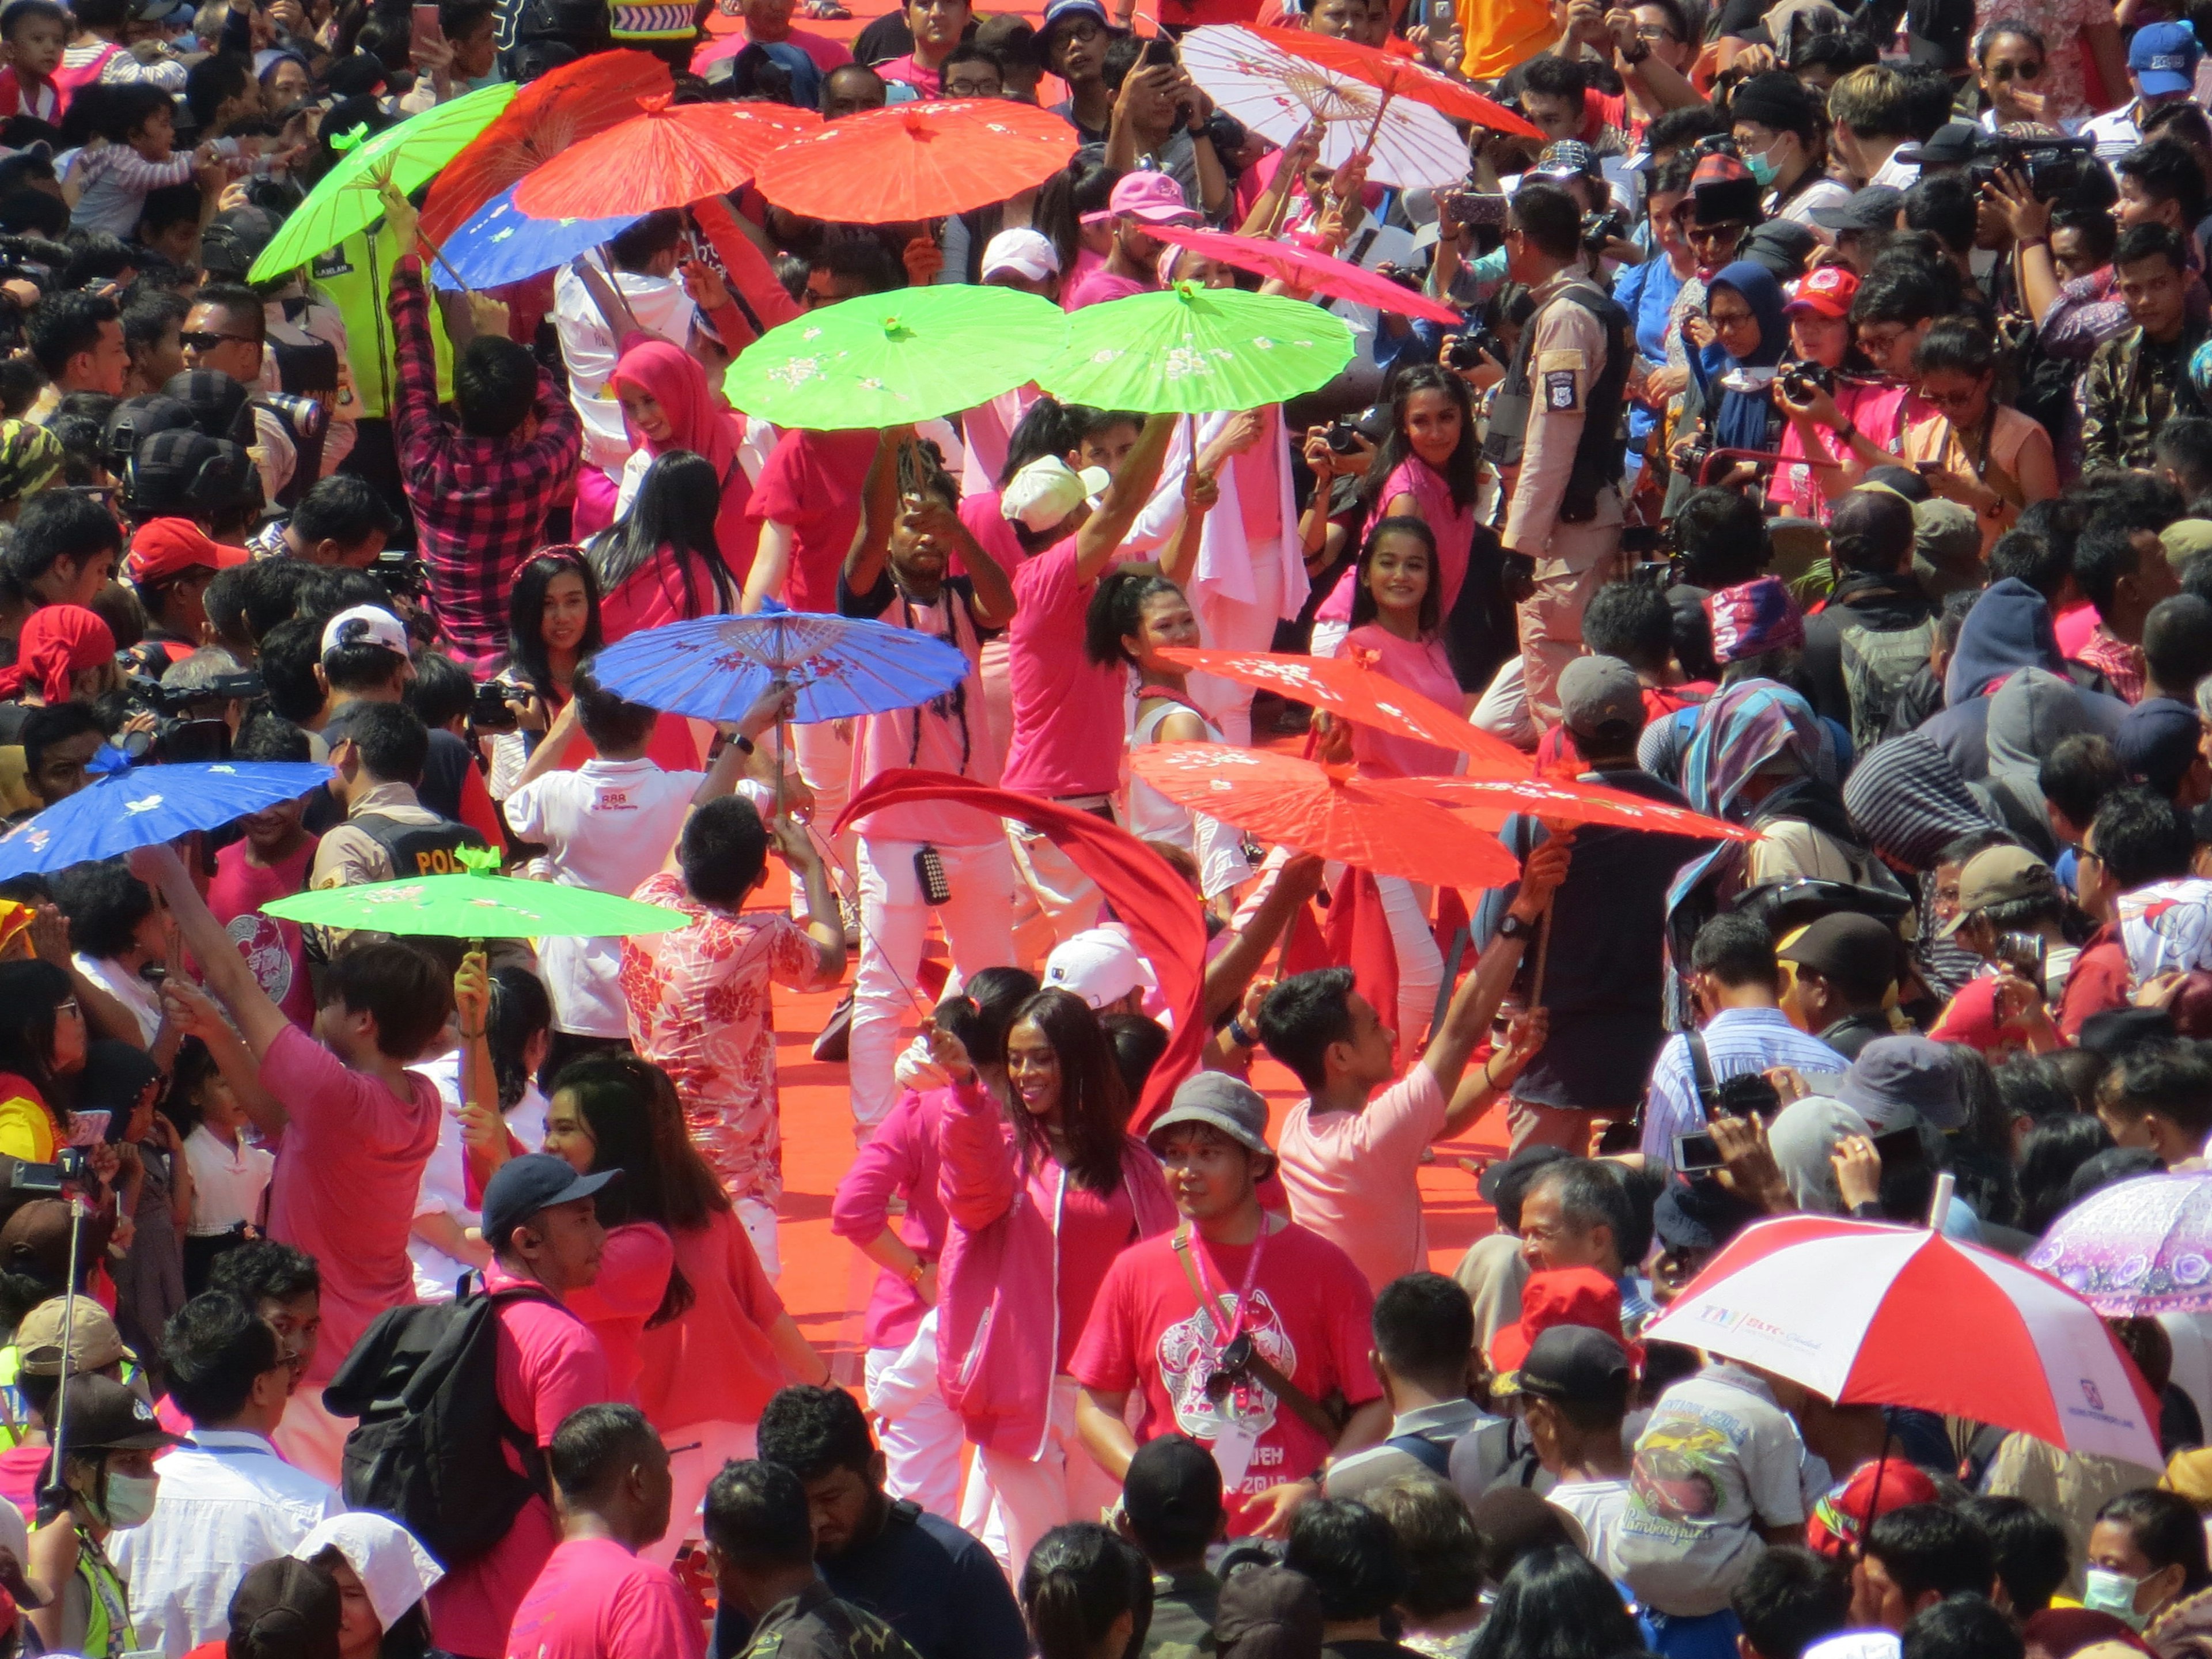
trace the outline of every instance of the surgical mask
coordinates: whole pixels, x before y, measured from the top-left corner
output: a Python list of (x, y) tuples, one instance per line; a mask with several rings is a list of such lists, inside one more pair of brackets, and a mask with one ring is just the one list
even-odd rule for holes
[(1771, 185), (1778, 176), (1780, 167), (1771, 157), (1773, 153), (1770, 152), (1752, 154), (1745, 157), (1746, 166), (1757, 184), (1763, 190)]
[(157, 1477), (123, 1474), (110, 1470), (106, 1477), (101, 1509), (106, 1521), (112, 1528), (125, 1529), (143, 1525), (154, 1514), (158, 1481)]
[(2122, 1620), (2132, 1630), (2141, 1632), (2148, 1622), (2147, 1616), (2136, 1612), (2136, 1601), (2141, 1580), (2094, 1565), (2086, 1570), (2087, 1584), (2082, 1604), (2086, 1609), (2108, 1613)]

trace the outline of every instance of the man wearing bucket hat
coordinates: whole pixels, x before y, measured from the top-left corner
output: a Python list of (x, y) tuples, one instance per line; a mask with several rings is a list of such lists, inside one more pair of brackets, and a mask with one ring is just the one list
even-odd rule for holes
[[(1262, 1211), (1255, 1187), (1273, 1168), (1263, 1097), (1223, 1073), (1201, 1072), (1185, 1080), (1148, 1133), (1148, 1145), (1162, 1158), (1182, 1225), (1125, 1249), (1110, 1266), (1068, 1370), (1082, 1386), (1076, 1423), (1091, 1453), (1113, 1479), (1122, 1479), (1140, 1441), (1176, 1430), (1208, 1446), (1221, 1469), (1232, 1535), (1279, 1532), (1298, 1504), (1319, 1494), (1322, 1474), (1338, 1444), (1370, 1445), (1382, 1436), (1390, 1412), (1369, 1358), (1372, 1298), (1363, 1274), (1343, 1251), (1313, 1232)], [(1127, 1428), (1123, 1413), (1133, 1391), (1143, 1399), (1136, 1432)], [(1321, 1403), (1340, 1396), (1348, 1416)]]

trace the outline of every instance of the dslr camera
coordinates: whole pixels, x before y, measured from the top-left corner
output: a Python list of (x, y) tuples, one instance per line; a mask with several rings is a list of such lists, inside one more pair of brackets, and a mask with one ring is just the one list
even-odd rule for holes
[(220, 676), (198, 687), (167, 689), (149, 675), (126, 673), (124, 690), (125, 702), (131, 708), (150, 712), (156, 717), (153, 733), (131, 732), (122, 741), (121, 749), (132, 761), (150, 760), (158, 763), (222, 761), (230, 758), (231, 730), (223, 714), (227, 702), (247, 702), (264, 695), (264, 683), (258, 671), (247, 671)]
[(1625, 210), (1612, 208), (1601, 212), (1595, 212), (1585, 216), (1582, 223), (1581, 232), (1583, 245), (1594, 255), (1601, 252), (1607, 243), (1614, 239), (1626, 239), (1632, 228), (1632, 222)]
[(1832, 370), (1821, 364), (1810, 362), (1790, 364), (1777, 375), (1778, 383), (1792, 402), (1805, 403), (1816, 391), (1834, 396), (1835, 377)]
[(1966, 167), (1967, 182), (1978, 192), (2000, 172), (2014, 172), (2025, 177), (2035, 198), (2047, 202), (2074, 195), (2086, 187), (2094, 193), (2102, 187), (2100, 205), (2110, 202), (2115, 192), (2110, 175), (2096, 158), (2094, 139), (2059, 136), (2018, 137), (1998, 132), (1983, 135), (1976, 143), (1973, 157)]

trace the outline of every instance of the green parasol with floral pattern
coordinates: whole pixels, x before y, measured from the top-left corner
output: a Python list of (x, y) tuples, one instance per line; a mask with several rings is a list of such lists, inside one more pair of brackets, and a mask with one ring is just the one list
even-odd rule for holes
[(278, 899), (263, 907), (265, 914), (303, 924), (405, 935), (473, 939), (559, 936), (615, 937), (663, 933), (686, 926), (690, 918), (681, 913), (594, 890), (496, 875), (497, 853), (464, 847), (453, 854), (463, 870), (380, 883), (311, 890)]
[(1064, 401), (1146, 413), (1201, 413), (1261, 408), (1316, 390), (1334, 378), (1351, 359), (1354, 341), (1345, 322), (1307, 301), (1178, 283), (1164, 291), (1139, 295), (1085, 307), (1070, 316), (1067, 344), (1058, 358), (1035, 376), (1043, 389)]
[(1048, 300), (997, 285), (949, 284), (905, 289), (843, 301), (781, 325), (744, 349), (727, 370), (725, 390), (735, 407), (783, 428), (841, 431), (903, 425), (974, 407), (1027, 382), (1059, 352), (1067, 336), (1067, 317)]

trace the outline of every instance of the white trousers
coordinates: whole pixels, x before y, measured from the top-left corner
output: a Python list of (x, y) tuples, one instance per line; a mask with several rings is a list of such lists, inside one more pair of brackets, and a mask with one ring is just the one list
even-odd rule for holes
[[(886, 1459), (885, 1490), (892, 1498), (910, 1499), (927, 1511), (949, 1518), (957, 1512), (961, 1493), (963, 1427), (957, 1415), (945, 1403), (937, 1388), (934, 1341), (897, 1348), (870, 1348), (865, 1358), (866, 1401), (879, 1418), (878, 1443)], [(884, 1384), (895, 1380), (896, 1395)]]
[(739, 1197), (733, 1200), (733, 1208), (738, 1219), (756, 1251), (764, 1272), (772, 1281), (780, 1276), (781, 1264), (777, 1235), (777, 1212), (772, 1206), (757, 1198)]
[(708, 1486), (727, 1462), (754, 1457), (757, 1425), (711, 1421), (659, 1430), (664, 1445), (689, 1449), (672, 1450), (670, 1463), (672, 1494), (669, 1526), (661, 1539), (636, 1551), (641, 1558), (664, 1567), (670, 1566), (685, 1540), (703, 1538), (699, 1511)]
[[(872, 1127), (888, 1114), (902, 1092), (892, 1073), (905, 1019), (922, 1012), (911, 994), (927, 941), (933, 911), (922, 896), (914, 863), (922, 843), (861, 836), (858, 847), (860, 907), (862, 927), (850, 1030), (849, 1071), (852, 1109), (857, 1124)], [(933, 908), (960, 983), (988, 967), (1009, 964), (1014, 958), (1012, 912), (1014, 872), (1010, 848), (1003, 839), (980, 846), (937, 848), (951, 894), (947, 902)]]
[(1119, 1487), (1093, 1460), (1076, 1433), (1073, 1412), (1079, 1385), (1065, 1375), (1054, 1377), (1048, 1431), (1042, 1455), (1034, 1461), (1009, 1451), (978, 1449), (962, 1498), (959, 1523), (988, 1547), (1014, 1584), (1018, 1584), (1021, 1569), (1036, 1544), (1054, 1527), (1076, 1520), (1098, 1520), (1119, 1496)]
[[(790, 726), (790, 745), (799, 775), (814, 798), (811, 820), (818, 843), (826, 846), (832, 886), (841, 896), (849, 897), (854, 890), (855, 838), (850, 830), (830, 842), (827, 832), (850, 799), (853, 756), (849, 722), (828, 721)], [(804, 892), (795, 882), (793, 899), (793, 915), (805, 915)]]
[(1420, 1054), (1443, 975), (1443, 962), (1427, 915), (1430, 889), (1395, 878), (1376, 877), (1376, 884), (1395, 949), (1398, 971), (1398, 1003), (1396, 1020), (1401, 1059), (1408, 1062)]

